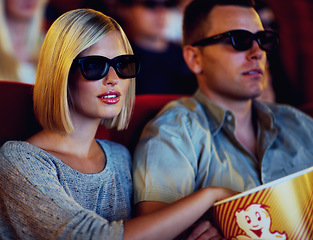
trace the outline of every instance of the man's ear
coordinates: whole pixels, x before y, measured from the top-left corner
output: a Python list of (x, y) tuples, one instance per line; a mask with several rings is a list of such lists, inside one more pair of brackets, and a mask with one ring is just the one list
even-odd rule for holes
[(202, 72), (202, 56), (200, 51), (198, 47), (194, 47), (190, 45), (188, 45), (183, 47), (183, 56), (185, 61), (187, 65), (194, 74), (198, 74)]

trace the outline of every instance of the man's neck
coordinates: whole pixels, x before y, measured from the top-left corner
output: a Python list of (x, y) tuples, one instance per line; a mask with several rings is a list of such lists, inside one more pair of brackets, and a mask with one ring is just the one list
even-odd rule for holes
[(235, 136), (240, 143), (255, 156), (257, 156), (257, 137), (255, 125), (253, 121), (252, 102), (251, 100), (246, 107), (238, 111), (238, 109), (234, 110), (235, 109), (231, 110), (235, 116), (236, 122), (235, 133), (234, 131)]
[(249, 151), (256, 156), (257, 150), (257, 142), (255, 125), (253, 121), (252, 100), (242, 100), (228, 99), (224, 98), (220, 99), (216, 96), (210, 96), (209, 98), (221, 107), (230, 111), (234, 114), (235, 118), (235, 130), (234, 134), (238, 141)]

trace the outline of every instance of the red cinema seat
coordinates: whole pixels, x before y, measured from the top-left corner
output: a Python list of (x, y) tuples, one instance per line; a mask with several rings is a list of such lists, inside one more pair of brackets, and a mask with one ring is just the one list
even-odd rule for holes
[[(32, 98), (33, 90), (33, 85), (18, 82), (4, 81), (0, 81), (0, 111), (1, 115), (0, 120), (0, 147), (6, 140), (25, 140), (32, 135), (39, 131), (41, 128), (34, 115), (33, 110), (33, 102)], [(113, 129), (108, 130), (103, 126), (99, 126), (96, 137), (102, 139), (108, 139), (125, 145), (132, 152), (138, 141), (142, 130), (146, 123), (158, 113), (164, 105), (170, 101), (182, 96), (184, 95), (162, 95), (153, 94), (149, 95), (137, 95), (135, 101), (134, 109), (129, 126), (126, 130), (121, 131), (117, 131)]]

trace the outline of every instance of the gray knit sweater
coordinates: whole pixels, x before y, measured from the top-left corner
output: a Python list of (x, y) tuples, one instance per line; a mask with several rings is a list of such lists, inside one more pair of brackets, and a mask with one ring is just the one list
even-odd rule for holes
[(98, 239), (123, 239), (123, 220), (131, 217), (132, 183), (131, 174), (131, 158), (127, 149), (122, 145), (105, 140), (97, 140), (107, 157), (107, 165), (102, 172), (94, 174), (84, 174), (72, 169), (57, 158), (30, 143), (18, 141), (7, 142), (0, 148), (0, 239)]

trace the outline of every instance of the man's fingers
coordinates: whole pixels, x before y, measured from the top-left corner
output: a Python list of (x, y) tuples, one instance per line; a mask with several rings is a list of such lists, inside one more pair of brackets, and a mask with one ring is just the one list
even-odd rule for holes
[(194, 228), (188, 237), (187, 240), (197, 240), (218, 239), (222, 239), (222, 236), (221, 236), (216, 228), (212, 226), (212, 224), (208, 221), (201, 220), (196, 223)]

